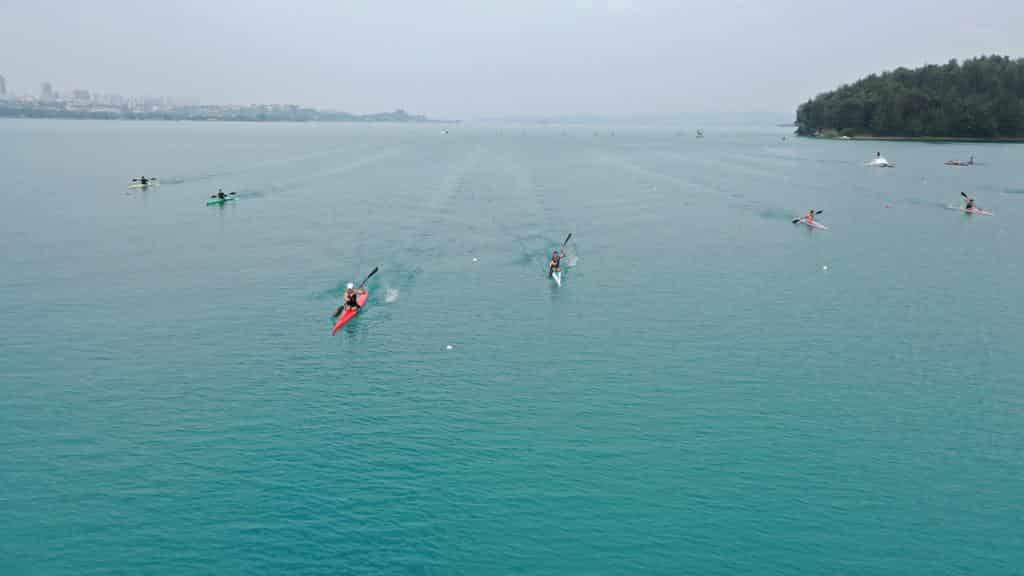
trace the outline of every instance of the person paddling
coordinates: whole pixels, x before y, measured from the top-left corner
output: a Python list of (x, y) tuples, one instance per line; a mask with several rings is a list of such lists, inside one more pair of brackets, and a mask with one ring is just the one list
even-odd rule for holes
[(345, 309), (352, 309), (359, 310), (361, 307), (358, 302), (358, 298), (360, 294), (366, 293), (365, 288), (356, 289), (354, 284), (350, 282), (347, 285), (344, 297), (344, 303), (338, 307), (332, 317), (338, 317)]
[[(338, 307), (333, 316), (335, 318), (342, 314), (346, 309), (353, 309), (358, 312), (361, 308), (358, 300), (361, 295), (364, 299), (368, 298), (368, 291), (365, 287), (366, 283), (378, 272), (379, 267), (375, 267), (357, 287), (351, 281), (347, 284), (342, 305)], [(340, 325), (335, 327), (335, 332), (340, 326)]]
[(816, 215), (820, 215), (824, 210), (816, 210), (811, 209), (806, 216), (802, 217), (798, 217), (792, 220), (792, 223), (795, 224), (801, 222), (805, 222), (809, 224), (814, 225), (814, 221)]
[(969, 211), (977, 209), (976, 208), (975, 199), (973, 198), (967, 197), (965, 194), (964, 196), (966, 200), (965, 208), (964, 209)]
[(210, 196), (211, 200), (208, 201), (208, 203), (223, 203), (227, 200), (237, 198), (237, 192), (224, 193), (222, 189), (218, 187), (218, 192)]
[(348, 308), (357, 309), (361, 308), (358, 302), (358, 297), (361, 291), (356, 289), (353, 283), (348, 283), (345, 295), (345, 299), (344, 306)]
[(561, 250), (557, 250), (552, 253), (551, 260), (549, 264), (549, 275), (553, 275), (555, 273), (560, 271), (560, 262), (564, 254)]

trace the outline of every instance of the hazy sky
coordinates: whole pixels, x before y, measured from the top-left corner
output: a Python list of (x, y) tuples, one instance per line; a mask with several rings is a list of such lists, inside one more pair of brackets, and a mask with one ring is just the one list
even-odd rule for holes
[(49, 80), (59, 91), (77, 88), (134, 95), (194, 97), (205, 103), (296, 103), (360, 112), (383, 111), (401, 107), (416, 113), (463, 119), (489, 116), (583, 114), (655, 116), (705, 112), (768, 111), (790, 116), (796, 105), (808, 97), (871, 72), (990, 53), (1024, 57), (1024, 0), (765, 1), (605, 0), (428, 1), (344, 0), (176, 0), (164, 2), (0, 0), (0, 73), (6, 77), (9, 90), (37, 94), (40, 81)]

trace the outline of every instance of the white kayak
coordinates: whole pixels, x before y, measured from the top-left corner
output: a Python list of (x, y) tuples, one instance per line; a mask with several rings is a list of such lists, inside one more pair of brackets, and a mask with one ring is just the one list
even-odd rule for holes
[(948, 206), (949, 209), (956, 210), (969, 214), (984, 215), (993, 215), (993, 213), (989, 211), (976, 208), (968, 208), (960, 206)]
[(562, 273), (561, 271), (551, 272), (551, 276), (557, 285), (557, 286), (561, 287), (562, 283)]
[(888, 162), (887, 159), (879, 157), (874, 159), (866, 164), (867, 166), (878, 167), (894, 167), (894, 165)]
[(810, 221), (805, 218), (801, 218), (799, 221), (811, 228), (823, 230), (827, 230), (826, 226), (815, 221)]

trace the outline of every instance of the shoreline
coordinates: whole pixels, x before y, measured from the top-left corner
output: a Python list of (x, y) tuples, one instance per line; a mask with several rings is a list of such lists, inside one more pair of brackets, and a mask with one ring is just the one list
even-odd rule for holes
[(1024, 143), (1024, 138), (983, 138), (961, 137), (943, 137), (923, 136), (919, 137), (903, 136), (875, 136), (863, 135), (843, 137), (841, 136), (830, 137), (796, 134), (797, 137), (818, 140), (856, 141), (897, 141), (920, 142), (943, 143)]
[(302, 124), (321, 123), (344, 124), (461, 124), (461, 120), (425, 119), (421, 120), (377, 119), (263, 119), (241, 118), (174, 118), (152, 117), (107, 117), (63, 116), (24, 116), (4, 115), (0, 114), (0, 121), (7, 120), (18, 120), (49, 121), (54, 120), (87, 121), (144, 122), (193, 123), (241, 123), (264, 124), (282, 124), (289, 123)]

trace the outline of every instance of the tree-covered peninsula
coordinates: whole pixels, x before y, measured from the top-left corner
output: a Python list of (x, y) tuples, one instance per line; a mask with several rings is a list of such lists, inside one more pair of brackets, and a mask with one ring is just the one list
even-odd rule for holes
[(808, 136), (827, 136), (914, 138), (1016, 139), (1024, 139), (1024, 60), (998, 56), (987, 56), (967, 60), (962, 63), (952, 60), (944, 65), (929, 65), (912, 70), (901, 68), (880, 74), (873, 74), (854, 83), (820, 95), (798, 106), (796, 123), (798, 134)]

